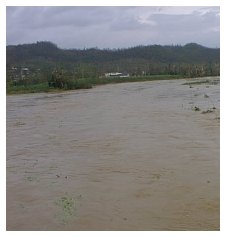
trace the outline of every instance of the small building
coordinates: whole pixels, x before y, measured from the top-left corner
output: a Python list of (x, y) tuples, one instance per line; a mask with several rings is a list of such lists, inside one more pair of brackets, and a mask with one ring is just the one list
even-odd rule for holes
[(105, 73), (105, 77), (108, 78), (117, 77), (121, 78), (125, 77), (129, 77), (129, 74), (127, 73), (115, 72), (111, 72), (109, 73)]

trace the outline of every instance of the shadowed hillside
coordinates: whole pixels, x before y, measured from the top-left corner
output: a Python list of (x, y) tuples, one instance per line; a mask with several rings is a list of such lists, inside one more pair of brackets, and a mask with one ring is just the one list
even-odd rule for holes
[[(7, 56), (7, 86), (30, 85), (42, 83), (48, 83), (57, 87), (64, 88), (65, 86), (70, 89), (79, 87), (77, 79), (95, 79), (95, 84), (101, 84), (101, 81), (105, 74), (111, 72), (118, 73), (132, 77), (148, 77), (155, 75), (164, 75), (180, 77), (192, 77), (215, 76), (220, 74), (220, 48), (208, 48), (194, 43), (190, 43), (184, 46), (177, 45), (173, 46), (150, 45), (146, 46), (138, 46), (130, 48), (116, 49), (100, 49), (96, 48), (82, 49), (61, 49), (51, 42), (37, 42), (37, 43), (12, 46), (7, 46), (6, 50)], [(91, 87), (91, 85), (83, 85), (83, 87)], [(127, 81), (133, 81), (136, 79), (132, 78)], [(147, 78), (141, 79), (146, 80)]]
[(220, 50), (218, 49), (207, 48), (197, 44), (191, 43), (184, 46), (162, 46), (158, 45), (140, 46), (123, 49), (102, 49), (94, 48), (79, 50), (81, 49), (61, 49), (51, 42), (39, 42), (32, 44), (26, 44), (14, 46), (7, 46), (7, 64), (27, 63), (26, 62), (43, 60), (55, 62), (82, 63), (98, 63), (115, 62), (123, 60), (131, 60), (139, 63), (140, 59), (147, 62), (160, 63), (219, 63)]

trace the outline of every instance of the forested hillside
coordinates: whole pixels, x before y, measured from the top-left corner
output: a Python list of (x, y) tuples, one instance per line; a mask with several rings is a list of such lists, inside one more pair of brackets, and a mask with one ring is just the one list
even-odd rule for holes
[(144, 60), (148, 62), (159, 63), (219, 63), (219, 58), (220, 50), (218, 49), (207, 48), (197, 44), (191, 43), (184, 46), (162, 46), (158, 45), (140, 46), (124, 49), (103, 49), (93, 48), (80, 50), (78, 49), (60, 49), (54, 44), (50, 42), (38, 42), (33, 44), (26, 44), (14, 46), (7, 46), (7, 63), (10, 64), (25, 63), (31, 61), (36, 62), (34, 61), (44, 60), (53, 62), (78, 63), (99, 63), (114, 62), (124, 60), (132, 60), (135, 62), (140, 60)]
[(100, 49), (96, 48), (82, 49), (61, 49), (51, 42), (37, 42), (37, 43), (12, 46), (7, 46), (6, 50), (7, 56), (7, 80), (17, 82), (22, 79), (27, 82), (35, 83), (48, 81), (51, 75), (54, 70), (60, 70), (66, 75), (74, 79), (79, 78), (99, 78), (108, 72), (118, 72), (127, 73), (131, 76), (169, 75), (179, 75), (187, 77), (194, 77), (219, 75), (220, 71), (220, 48), (207, 48), (197, 44), (191, 43), (184, 46), (177, 45), (173, 46), (162, 46), (158, 45), (140, 46), (122, 49)]

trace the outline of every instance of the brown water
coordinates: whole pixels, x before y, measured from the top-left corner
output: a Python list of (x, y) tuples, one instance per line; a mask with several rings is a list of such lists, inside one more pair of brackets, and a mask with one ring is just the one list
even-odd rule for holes
[[(116, 84), (101, 86), (88, 90), (80, 90), (54, 94), (30, 94), (14, 96), (7, 96), (7, 230), (219, 230), (219, 152), (219, 94), (220, 88), (218, 83), (194, 85), (190, 88), (184, 84), (185, 80)], [(194, 111), (195, 106), (199, 107), (201, 111)], [(206, 113), (209, 108), (212, 112)], [(216, 81), (220, 78), (212, 78)]]

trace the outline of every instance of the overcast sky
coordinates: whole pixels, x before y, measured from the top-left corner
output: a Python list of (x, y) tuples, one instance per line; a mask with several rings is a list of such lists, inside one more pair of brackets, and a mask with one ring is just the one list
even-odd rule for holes
[(6, 31), (7, 39), (7, 45), (27, 43), (32, 43), (38, 41), (50, 41), (55, 43), (61, 48), (88, 48), (92, 47), (105, 48), (121, 48), (142, 45), (158, 44), (165, 45), (178, 44), (183, 45), (187, 43), (194, 42), (209, 47), (220, 47), (220, 7), (129, 7), (33, 7), (20, 7), (7, 7)]

